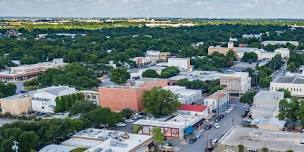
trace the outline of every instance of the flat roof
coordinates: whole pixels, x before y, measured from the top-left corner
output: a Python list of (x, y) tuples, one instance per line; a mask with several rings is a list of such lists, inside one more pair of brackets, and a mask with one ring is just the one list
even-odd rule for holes
[(75, 147), (71, 147), (63, 145), (59, 145), (51, 144), (52, 145), (48, 145), (43, 148), (40, 150), (38, 151), (41, 152), (69, 152), (74, 149), (75, 149)]
[(206, 99), (210, 99), (219, 100), (225, 97), (227, 94), (224, 90), (220, 90), (208, 96)]
[(211, 80), (215, 80), (220, 79), (220, 75), (222, 74), (216, 71), (191, 71), (189, 72), (180, 72), (180, 74), (176, 76), (169, 78), (169, 80), (175, 80), (188, 79), (190, 81), (197, 80), (206, 81)]
[(278, 104), (279, 100), (280, 100), (284, 98), (284, 92), (280, 91), (262, 91), (264, 90), (260, 91), (254, 96), (254, 104), (274, 104), (272, 103), (277, 102)]
[(203, 116), (196, 116), (188, 114), (180, 114), (176, 116), (171, 118), (172, 119), (164, 120), (164, 121), (153, 119), (148, 120), (146, 119), (141, 119), (133, 123), (134, 124), (145, 126), (153, 126), (162, 127), (179, 128), (185, 128), (189, 126), (191, 126), (204, 118)]
[(233, 73), (223, 73), (222, 72), (221, 77), (249, 77), (249, 73), (247, 72), (235, 72)]
[(304, 77), (300, 76), (281, 76), (277, 77), (276, 79), (274, 79), (272, 83), (285, 83), (300, 84), (304, 84)]
[(303, 133), (299, 133), (280, 131), (274, 131), (252, 128), (248, 128), (237, 126), (238, 127), (234, 127), (230, 130), (220, 139), (219, 143), (222, 145), (234, 146), (243, 145), (247, 148), (257, 149), (261, 149), (261, 148), (266, 146), (269, 150), (270, 151), (286, 151), (290, 149), (294, 151), (295, 152), (303, 152), (304, 146), (304, 144), (300, 143), (304, 141), (304, 135)]
[(31, 92), (27, 93), (24, 93), (11, 96), (4, 98), (0, 98), (2, 99), (9, 100), (20, 99), (30, 97), (34, 94)]

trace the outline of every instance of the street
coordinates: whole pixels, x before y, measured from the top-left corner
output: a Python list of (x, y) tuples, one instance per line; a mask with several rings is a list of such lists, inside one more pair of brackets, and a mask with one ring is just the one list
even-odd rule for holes
[(206, 148), (207, 144), (210, 140), (216, 139), (220, 139), (228, 130), (234, 126), (240, 125), (243, 119), (241, 116), (244, 111), (248, 108), (248, 106), (240, 103), (236, 102), (231, 104), (234, 106), (234, 110), (232, 110), (229, 114), (225, 114), (225, 117), (220, 121), (218, 123), (221, 127), (218, 129), (213, 128), (204, 132), (203, 136), (198, 139), (195, 143), (191, 144), (185, 143), (178, 139), (171, 139), (167, 141), (171, 143), (172, 143), (174, 147), (175, 151), (184, 152), (202, 152)]

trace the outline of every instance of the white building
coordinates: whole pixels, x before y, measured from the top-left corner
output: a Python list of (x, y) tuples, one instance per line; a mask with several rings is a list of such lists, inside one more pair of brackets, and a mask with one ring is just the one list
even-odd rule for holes
[(283, 59), (288, 59), (290, 55), (290, 50), (287, 48), (279, 48), (273, 51), (277, 54), (280, 54)]
[[(58, 149), (59, 150), (55, 152), (66, 152), (65, 149), (71, 149), (82, 148), (87, 149), (83, 152), (145, 152), (149, 150), (149, 146), (153, 141), (153, 137), (148, 135), (133, 134), (124, 132), (109, 130), (90, 128), (79, 132), (75, 134), (69, 139), (61, 143), (61, 145), (54, 145), (47, 151), (47, 146), (38, 152), (53, 152)], [(60, 146), (62, 149), (57, 148)]]
[(97, 91), (87, 90), (83, 90), (78, 93), (83, 93), (85, 97), (85, 100), (91, 102), (96, 105), (99, 105), (99, 93)]
[(54, 113), (55, 107), (56, 107), (56, 103), (55, 99), (58, 97), (66, 95), (77, 93), (77, 91), (75, 88), (71, 88), (66, 86), (53, 86), (48, 88), (40, 89), (38, 90), (33, 93), (32, 104), (32, 110), (35, 111), (49, 113)]
[(260, 39), (263, 33), (259, 33), (261, 34), (244, 34), (243, 33), (242, 38), (246, 39), (257, 38), (255, 39)]
[(211, 110), (217, 111), (219, 110), (221, 112), (226, 110), (229, 105), (228, 100), (229, 102), (229, 96), (227, 92), (223, 90), (220, 90), (212, 94), (204, 99), (204, 105), (208, 106)]
[(140, 66), (147, 65), (152, 63), (156, 63), (157, 60), (153, 60), (152, 58), (148, 57), (136, 57), (132, 59), (130, 59), (136, 63), (136, 65)]
[(177, 95), (178, 99), (179, 102), (183, 104), (190, 104), (195, 102), (201, 99), (202, 99), (202, 92), (201, 90), (197, 90), (187, 89), (185, 87), (177, 86), (168, 86), (164, 87), (165, 90), (169, 90), (170, 91), (176, 95)]
[(208, 106), (204, 105), (196, 105), (182, 104), (179, 108), (178, 112), (185, 115), (185, 114), (197, 116), (204, 116), (204, 118), (207, 118), (211, 112)]
[(201, 115), (197, 115), (187, 114), (183, 113), (185, 114), (179, 114), (176, 116), (172, 117), (170, 116), (162, 118), (141, 119), (133, 123), (133, 125), (137, 125), (142, 126), (142, 130), (139, 132), (142, 134), (152, 135), (153, 133), (152, 131), (154, 127), (159, 127), (163, 130), (164, 136), (169, 137), (184, 139), (185, 135), (189, 135), (189, 134), (193, 133), (194, 129), (202, 127), (204, 122), (205, 116)]
[(250, 125), (254, 125), (261, 129), (276, 130), (282, 130), (286, 122), (285, 121), (281, 121), (276, 117), (279, 113), (279, 105), (280, 101), (284, 99), (284, 93), (280, 91), (260, 91), (255, 95), (253, 100), (253, 104), (250, 109), (251, 111), (251, 115), (253, 120)]
[(220, 75), (222, 74), (216, 71), (198, 71), (194, 70), (196, 71), (191, 71), (187, 72), (181, 71), (179, 75), (169, 78), (169, 80), (173, 81), (177, 81), (183, 79), (188, 79), (190, 81), (196, 80), (207, 81), (216, 80), (220, 79)]
[(266, 46), (269, 45), (285, 45), (289, 43), (295, 46), (298, 46), (299, 44), (299, 42), (297, 41), (264, 41), (263, 40), (262, 45)]
[(276, 54), (277, 53), (272, 52), (268, 52), (263, 49), (256, 48), (242, 47), (236, 47), (234, 48), (236, 52), (238, 58), (241, 59), (246, 51), (247, 53), (252, 52), (253, 52), (257, 54), (258, 58), (258, 60), (269, 59), (273, 58)]
[(226, 88), (224, 89), (227, 90), (229, 94), (243, 94), (247, 92), (251, 87), (251, 77), (249, 77), (249, 73), (245, 72), (234, 72), (236, 73), (226, 74), (222, 74), (220, 77), (220, 85)]
[(289, 91), (290, 91), (292, 96), (303, 97), (304, 97), (304, 77), (300, 76), (279, 76), (270, 83), (270, 91), (275, 91), (281, 89), (285, 89)]
[(174, 66), (179, 68), (183, 70), (191, 71), (192, 70), (192, 66), (190, 64), (190, 58), (169, 58), (168, 61), (168, 66)]

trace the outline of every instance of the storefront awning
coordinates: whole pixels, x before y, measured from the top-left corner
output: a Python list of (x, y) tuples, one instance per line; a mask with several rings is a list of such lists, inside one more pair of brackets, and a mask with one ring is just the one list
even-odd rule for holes
[(189, 135), (193, 133), (194, 132), (194, 128), (190, 126), (190, 127), (185, 128), (184, 131), (184, 135)]

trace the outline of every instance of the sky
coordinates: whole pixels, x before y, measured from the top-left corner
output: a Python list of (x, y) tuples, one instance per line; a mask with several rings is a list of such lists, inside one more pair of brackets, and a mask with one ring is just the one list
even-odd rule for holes
[(167, 17), (190, 18), (297, 18), (304, 19), (304, 0), (0, 0), (0, 16), (16, 16), (39, 17)]

